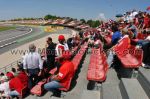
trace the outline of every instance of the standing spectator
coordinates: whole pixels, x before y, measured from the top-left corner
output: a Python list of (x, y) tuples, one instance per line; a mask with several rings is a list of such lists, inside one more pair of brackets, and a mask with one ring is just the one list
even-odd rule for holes
[(62, 52), (68, 50), (69, 50), (69, 48), (67, 44), (66, 42), (65, 44), (65, 37), (63, 35), (59, 35), (58, 39), (59, 43), (56, 45), (56, 49), (54, 50), (56, 50), (56, 54), (58, 58), (62, 56)]
[(60, 62), (62, 55), (63, 52), (69, 50), (68, 44), (65, 42), (65, 37), (63, 35), (59, 35), (58, 39), (59, 43), (56, 45), (56, 50), (55, 48), (57, 58), (56, 56), (56, 64), (55, 64), (57, 68), (57, 72), (58, 72), (61, 65)]
[(50, 37), (48, 37), (47, 40), (46, 52), (47, 60), (48, 70), (52, 69), (56, 66), (54, 66), (55, 60), (55, 45), (52, 41), (52, 38)]
[(30, 89), (35, 85), (38, 83), (39, 75), (40, 77), (42, 72), (43, 66), (43, 62), (42, 62), (40, 54), (37, 52), (36, 51), (36, 46), (34, 44), (30, 44), (32, 45), (29, 45), (29, 53), (26, 54), (24, 58), (23, 65), (26, 73), (29, 77), (29, 87)]

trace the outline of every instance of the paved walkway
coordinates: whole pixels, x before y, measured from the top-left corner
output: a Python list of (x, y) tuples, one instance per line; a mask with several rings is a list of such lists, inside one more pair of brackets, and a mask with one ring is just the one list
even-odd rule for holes
[[(57, 38), (59, 34), (50, 34), (50, 35), (37, 40), (31, 42), (23, 45), (11, 50), (0, 55), (0, 68), (1, 68), (10, 64), (14, 62), (15, 61), (19, 60), (22, 56), (23, 55), (23, 51), (27, 51), (28, 49), (29, 44), (30, 44), (34, 43), (37, 47), (38, 50), (40, 48), (41, 49), (45, 47), (45, 44), (46, 38), (50, 36), (51, 38), (52, 36), (53, 42), (57, 42)], [(67, 33), (62, 34), (67, 38), (71, 35), (71, 33), (65, 34)], [(76, 31), (71, 31), (73, 33)]]

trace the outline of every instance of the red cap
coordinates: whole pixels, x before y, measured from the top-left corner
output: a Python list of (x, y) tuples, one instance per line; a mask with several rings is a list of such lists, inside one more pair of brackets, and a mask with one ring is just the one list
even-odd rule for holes
[(70, 51), (64, 51), (62, 54), (62, 58), (66, 59), (70, 59), (72, 54), (71, 53)]
[(14, 78), (14, 75), (10, 72), (9, 72), (5, 75), (10, 79)]
[(59, 35), (58, 40), (60, 41), (64, 41), (65, 39), (66, 38), (62, 35)]

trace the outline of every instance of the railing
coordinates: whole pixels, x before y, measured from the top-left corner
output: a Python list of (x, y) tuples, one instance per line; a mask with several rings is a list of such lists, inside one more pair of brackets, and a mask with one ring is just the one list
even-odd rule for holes
[(20, 59), (4, 67), (0, 68), (0, 72), (2, 72), (6, 74), (7, 72), (11, 71), (12, 68), (16, 68), (18, 63), (23, 61), (21, 60), (23, 59)]

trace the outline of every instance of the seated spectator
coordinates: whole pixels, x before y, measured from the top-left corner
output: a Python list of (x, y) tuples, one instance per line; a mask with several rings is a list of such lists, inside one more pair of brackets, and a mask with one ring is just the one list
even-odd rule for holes
[[(150, 68), (150, 64), (149, 60), (150, 56), (149, 58), (150, 54), (150, 36), (149, 36), (144, 40), (139, 40), (137, 43), (138, 46), (141, 46), (141, 47), (143, 51), (143, 61), (142, 66), (145, 68)], [(140, 47), (136, 47), (138, 48)]]
[(59, 91), (60, 93), (59, 88), (67, 88), (67, 86), (70, 80), (74, 75), (74, 66), (72, 62), (70, 60), (71, 57), (70, 52), (66, 51), (67, 52), (63, 53), (61, 62), (61, 66), (59, 70), (59, 73), (57, 75), (53, 75), (51, 78), (51, 81), (45, 84), (44, 87), (46, 90), (51, 91), (55, 94), (53, 95), (59, 95), (54, 93), (59, 93)]
[(11, 70), (13, 75), (16, 76), (17, 76), (17, 72), (16, 68), (12, 68)]
[(25, 72), (23, 68), (23, 64), (19, 64), (17, 68), (18, 74), (16, 77), (19, 78), (21, 82), (24, 86), (28, 86), (28, 77)]
[(5, 76), (3, 72), (1, 72), (0, 75), (0, 79), (4, 76)]
[[(108, 62), (109, 67), (111, 67), (112, 63), (113, 63), (114, 57), (115, 56), (115, 52), (113, 51), (113, 48), (111, 48), (108, 55), (107, 62)], [(121, 32), (122, 34), (121, 34), (123, 36), (117, 43), (120, 43), (121, 40), (123, 39), (126, 38), (130, 40), (130, 34), (128, 33), (128, 29), (125, 28), (121, 30)], [(129, 43), (130, 43), (130, 42)], [(129, 44), (130, 45), (130, 44)]]
[(9, 80), (13, 78), (14, 78), (14, 77), (13, 73), (9, 72), (7, 72), (6, 76), (7, 76)]
[(112, 45), (118, 44), (117, 43), (122, 37), (122, 35), (119, 30), (117, 26), (118, 25), (114, 25), (112, 28), (113, 33), (112, 38)]
[(94, 46), (96, 48), (100, 48), (101, 44), (101, 43), (100, 39), (96, 38), (95, 37)]
[(21, 96), (21, 92), (24, 87), (23, 83), (21, 81), (18, 77), (13, 77), (15, 78), (10, 79), (9, 83), (9, 87), (11, 91), (10, 91), (9, 95), (12, 97), (16, 97), (16, 96), (20, 97)]
[(1, 81), (0, 87), (1, 97), (3, 97), (8, 98), (9, 96), (10, 91), (9, 86), (9, 84), (7, 76), (3, 76), (0, 81)]

